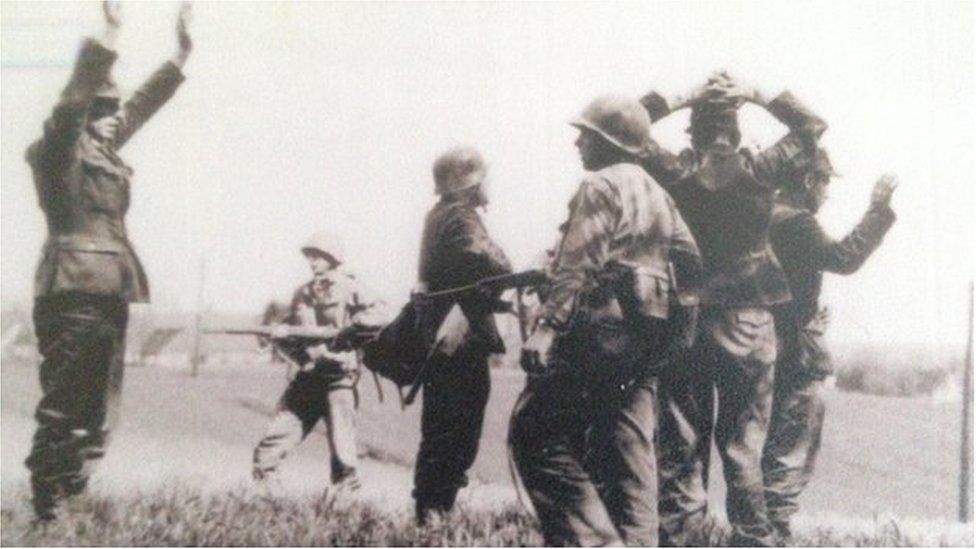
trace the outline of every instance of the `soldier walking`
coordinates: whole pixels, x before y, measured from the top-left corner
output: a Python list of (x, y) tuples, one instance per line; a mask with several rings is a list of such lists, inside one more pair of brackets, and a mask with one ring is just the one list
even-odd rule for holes
[[(676, 156), (653, 142), (645, 163), (649, 172), (666, 185), (701, 249), (705, 272), (698, 340), (686, 356), (661, 374), (660, 466), (661, 470), (661, 544), (684, 545), (695, 543), (706, 514), (709, 461), (712, 435), (722, 460), (727, 487), (727, 507), (734, 545), (772, 545), (778, 541), (768, 519), (762, 481), (761, 456), (771, 410), (776, 342), (771, 307), (790, 300), (787, 280), (769, 244), (769, 229), (775, 189), (789, 171), (812, 158), (817, 140), (827, 126), (786, 91), (774, 99), (721, 73), (693, 92), (666, 99), (653, 91), (640, 100), (655, 121), (680, 108), (691, 106), (691, 148)], [(756, 156), (737, 148), (741, 139), (735, 111), (744, 100), (762, 106), (791, 131), (773, 146)], [(717, 417), (714, 406), (717, 391)]]
[(656, 400), (654, 378), (657, 364), (666, 359), (671, 335), (667, 321), (677, 308), (670, 298), (675, 285), (669, 273), (669, 257), (675, 248), (697, 257), (698, 249), (670, 197), (638, 163), (637, 158), (649, 148), (650, 120), (639, 102), (609, 95), (595, 100), (573, 124), (581, 131), (576, 143), (584, 168), (588, 171), (569, 205), (569, 217), (550, 269), (552, 282), (535, 331), (523, 348), (522, 362), (531, 377), (514, 410), (509, 438), (515, 462), (539, 517), (546, 545), (657, 545), (657, 476), (653, 443)]
[[(359, 377), (359, 361), (355, 350), (341, 344), (312, 343), (301, 340), (289, 340), (275, 337), (277, 347), (286, 357), (300, 366), (299, 371), (290, 383), (279, 401), (277, 413), (253, 453), (253, 478), (273, 492), (279, 485), (278, 469), (282, 462), (306, 437), (321, 419), (326, 425), (331, 458), (331, 482), (333, 486), (355, 490), (360, 487), (357, 472), (358, 461), (355, 432), (356, 383)], [(354, 277), (342, 268), (345, 259), (341, 243), (337, 237), (322, 232), (313, 234), (301, 250), (308, 261), (313, 277), (295, 291), (284, 325), (323, 326), (345, 330), (357, 325), (377, 325), (381, 319), (377, 318), (378, 309), (374, 303), (365, 300)]]
[(39, 521), (54, 520), (60, 500), (84, 492), (94, 463), (104, 455), (109, 432), (117, 418), (124, 364), (128, 303), (149, 301), (147, 277), (127, 237), (124, 218), (129, 206), (131, 169), (117, 153), (171, 97), (184, 79), (181, 69), (193, 48), (188, 29), (190, 6), (182, 5), (177, 24), (178, 52), (120, 107), (120, 95), (109, 74), (117, 55), (113, 48), (122, 23), (119, 5), (107, 2), (103, 5), (106, 28), (100, 39), (85, 39), (70, 79), (43, 130), (43, 136), (29, 147), (26, 158), (32, 170), (41, 209), (47, 219), (48, 235), (35, 279), (34, 323), (41, 355), (40, 380), (43, 395), (35, 414), (38, 426), (26, 465), (30, 471), (34, 510)]
[(798, 510), (798, 498), (812, 476), (819, 448), (825, 408), (823, 397), (823, 380), (834, 371), (823, 339), (827, 323), (827, 310), (820, 308), (819, 299), (824, 271), (847, 275), (856, 272), (877, 248), (896, 219), (889, 202), (897, 183), (895, 176), (883, 175), (875, 184), (868, 209), (853, 230), (840, 240), (834, 240), (823, 231), (815, 216), (827, 197), (827, 187), (834, 172), (826, 151), (820, 149), (812, 162), (791, 174), (777, 197), (772, 216), (771, 243), (789, 281), (793, 301), (776, 307), (774, 311), (779, 348), (776, 369), (772, 414), (762, 462), (766, 501), (771, 522), (784, 542), (791, 540), (790, 518)]
[[(505, 309), (496, 294), (477, 292), (462, 296), (456, 301), (435, 301), (426, 306), (422, 314), (424, 324), (434, 330), (445, 322), (458, 324), (460, 345), (445, 352), (438, 351), (429, 357), (423, 381), (423, 397), (420, 447), (416, 461), (414, 497), (418, 522), (423, 523), (431, 513), (449, 511), (454, 505), (458, 491), (468, 483), (466, 473), (476, 457), (490, 386), (489, 355), (505, 351), (492, 313)], [(431, 292), (472, 284), (483, 278), (511, 273), (511, 266), (504, 252), (489, 236), (476, 208), (488, 205), (486, 186), (487, 167), (480, 153), (471, 147), (459, 147), (443, 153), (433, 164), (434, 189), (441, 199), (426, 216), (419, 262), (420, 290)], [(449, 314), (456, 305), (464, 315)]]

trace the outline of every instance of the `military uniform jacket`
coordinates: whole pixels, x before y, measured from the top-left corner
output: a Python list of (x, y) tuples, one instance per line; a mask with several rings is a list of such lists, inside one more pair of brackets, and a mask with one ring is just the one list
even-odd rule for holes
[(809, 210), (778, 199), (773, 210), (771, 234), (773, 249), (780, 260), (789, 282), (794, 301), (774, 308), (777, 330), (784, 359), (791, 362), (810, 362), (807, 366), (826, 373), (830, 371), (829, 357), (820, 340), (826, 327), (817, 322), (823, 271), (845, 274), (854, 273), (877, 248), (895, 220), (895, 213), (887, 206), (872, 205), (852, 231), (840, 240), (834, 240), (824, 232), (814, 215)]
[[(300, 286), (294, 293), (285, 323), (293, 325), (332, 327), (341, 330), (356, 324), (373, 326), (380, 324), (381, 320), (378, 316), (379, 308), (376, 303), (365, 298), (355, 278), (351, 275), (342, 271), (332, 271)], [(313, 371), (332, 374), (352, 371), (359, 367), (355, 351), (335, 352), (333, 359), (319, 359), (316, 363)], [(278, 347), (301, 366), (307, 363), (311, 360), (307, 353), (307, 343), (302, 341), (284, 342)]]
[(174, 64), (167, 62), (123, 105), (119, 115), (119, 127), (115, 142), (103, 141), (87, 129), (87, 116), (97, 88), (109, 75), (116, 53), (89, 39), (84, 42), (71, 78), (44, 127), (43, 136), (29, 147), (26, 157), (31, 167), (40, 205), (46, 217), (48, 233), (35, 279), (35, 296), (41, 296), (71, 291), (118, 297), (131, 302), (149, 301), (148, 281), (142, 266), (127, 237), (124, 218), (129, 206), (131, 169), (116, 153), (150, 117), (172, 96), (184, 77)]
[[(802, 105), (786, 91), (768, 105), (768, 111), (789, 128), (791, 132), (773, 146), (756, 155), (744, 149), (718, 148), (702, 152), (688, 149), (676, 156), (654, 142), (644, 164), (646, 169), (669, 190), (701, 250), (706, 279), (701, 294), (701, 305), (734, 306), (766, 306), (789, 301), (790, 294), (786, 279), (769, 243), (768, 232), (776, 186), (792, 172), (803, 168), (812, 160), (817, 140), (826, 128), (826, 124)], [(640, 100), (655, 122), (670, 113), (666, 102), (660, 94), (652, 93)]]
[[(441, 200), (427, 215), (423, 233), (419, 265), (419, 279), (431, 292), (471, 284), (483, 278), (511, 273), (511, 265), (504, 251), (490, 238), (479, 214), (472, 205)], [(495, 300), (474, 293), (461, 297), (458, 302), (470, 326), (471, 337), (467, 346), (468, 350), (496, 353), (504, 352), (504, 345), (498, 331), (493, 315)], [(453, 303), (449, 302), (436, 302), (423, 315), (425, 325), (436, 330), (448, 313)]]
[(633, 294), (643, 315), (649, 318), (668, 319), (672, 281), (669, 266), (670, 251), (675, 248), (697, 256), (698, 249), (688, 228), (667, 192), (641, 167), (633, 163), (617, 163), (586, 175), (569, 204), (569, 218), (563, 228), (563, 234), (550, 267), (551, 287), (540, 317), (557, 327), (566, 326), (579, 306), (586, 306), (591, 313), (591, 319), (598, 317), (615, 320), (624, 320), (624, 313), (613, 292), (602, 291), (600, 277), (611, 263), (623, 265), (633, 273)]

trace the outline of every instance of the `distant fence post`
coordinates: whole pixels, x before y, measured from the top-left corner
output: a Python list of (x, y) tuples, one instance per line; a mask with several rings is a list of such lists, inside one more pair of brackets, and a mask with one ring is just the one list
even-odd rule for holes
[(959, 511), (959, 521), (966, 523), (973, 521), (973, 480), (972, 476), (973, 462), (972, 416), (973, 390), (973, 326), (974, 318), (973, 307), (974, 295), (973, 282), (971, 281), (969, 290), (970, 298), (967, 335), (968, 337), (962, 388), (962, 410), (961, 433)]
[(201, 355), (201, 326), (203, 311), (205, 277), (206, 271), (206, 257), (202, 257), (200, 265), (200, 273), (198, 295), (194, 320), (192, 336), (192, 347), (190, 360), (191, 364), (191, 376), (196, 377), (199, 372), (199, 368), (203, 358)]

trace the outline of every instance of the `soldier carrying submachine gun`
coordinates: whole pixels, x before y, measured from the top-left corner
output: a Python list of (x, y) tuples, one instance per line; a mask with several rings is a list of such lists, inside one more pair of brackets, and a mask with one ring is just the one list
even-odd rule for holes
[(206, 330), (211, 333), (250, 335), (270, 338), (282, 355), (299, 365), (299, 371), (289, 384), (278, 404), (278, 409), (265, 434), (254, 450), (253, 478), (272, 492), (278, 486), (277, 473), (279, 465), (304, 439), (321, 418), (326, 424), (331, 455), (331, 479), (333, 486), (354, 490), (359, 488), (354, 420), (359, 364), (356, 349), (375, 335), (381, 324), (376, 303), (363, 300), (354, 277), (340, 268), (344, 261), (341, 244), (335, 236), (316, 232), (302, 249), (313, 273), (312, 280), (298, 288), (293, 297), (289, 313), (282, 324), (255, 328)]

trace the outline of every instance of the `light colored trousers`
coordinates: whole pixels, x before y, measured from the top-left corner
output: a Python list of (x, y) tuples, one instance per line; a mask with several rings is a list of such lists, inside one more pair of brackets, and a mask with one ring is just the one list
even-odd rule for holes
[(253, 476), (258, 481), (276, 473), (281, 463), (305, 439), (321, 418), (325, 422), (331, 457), (331, 479), (333, 483), (355, 473), (358, 462), (355, 435), (355, 396), (354, 389), (348, 378), (332, 380), (321, 377), (312, 372), (301, 372), (290, 384), (278, 404), (278, 410), (263, 437), (254, 450)]

